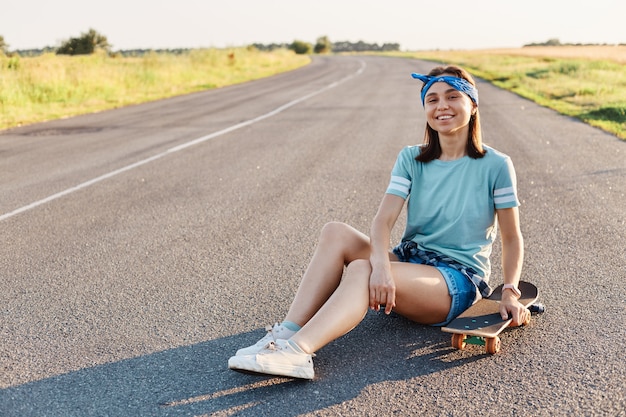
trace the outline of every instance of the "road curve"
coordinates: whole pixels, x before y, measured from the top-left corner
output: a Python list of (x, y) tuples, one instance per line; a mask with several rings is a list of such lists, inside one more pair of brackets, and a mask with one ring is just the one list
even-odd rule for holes
[[(433, 63), (390, 57), (316, 57), (308, 67), (259, 81), (110, 111), (0, 131), (0, 225), (2, 229), (0, 298), (0, 416), (75, 415), (121, 416), (246, 415), (503, 415), (624, 415), (626, 385), (623, 344), (626, 297), (626, 180), (626, 142), (479, 81), (484, 141), (511, 156), (517, 171), (526, 254), (523, 278), (536, 284), (547, 310), (527, 327), (504, 332), (502, 353), (487, 357), (480, 349), (451, 350), (448, 333), (371, 312), (354, 331), (320, 350), (315, 359), (317, 380), (304, 382), (239, 374), (226, 369), (227, 358), (238, 348), (260, 338), (264, 326), (280, 319), (286, 312), (322, 225), (331, 220), (346, 221), (366, 232), (388, 181), (389, 172), (401, 147), (422, 141), (424, 124), (417, 84), (409, 73), (429, 71)], [(501, 281), (495, 245), (493, 283)]]

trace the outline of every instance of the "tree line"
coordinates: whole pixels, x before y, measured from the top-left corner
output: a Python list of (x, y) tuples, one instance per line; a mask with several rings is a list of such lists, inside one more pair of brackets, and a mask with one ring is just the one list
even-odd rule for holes
[(353, 42), (348, 41), (332, 42), (325, 36), (317, 39), (314, 45), (304, 41), (296, 40), (290, 44), (284, 43), (277, 43), (265, 44), (255, 43), (250, 46), (259, 50), (268, 51), (281, 48), (289, 49), (301, 54), (317, 53), (344, 52), (367, 52), (372, 51), (376, 52), (391, 51), (400, 51), (400, 43), (384, 43), (382, 46), (377, 43), (368, 43), (363, 41)]
[[(90, 28), (88, 31), (65, 41), (58, 47), (47, 47), (39, 49), (18, 50), (10, 52), (9, 45), (5, 42), (4, 37), (0, 35), (0, 52), (8, 55), (35, 56), (47, 53), (55, 53), (59, 55), (86, 55), (101, 51), (111, 55), (134, 56), (140, 56), (150, 52), (181, 54), (192, 50), (187, 48), (167, 49), (143, 49), (123, 50), (112, 52), (107, 37)], [(343, 41), (339, 42), (331, 42), (327, 36), (322, 36), (313, 44), (305, 41), (297, 40), (290, 43), (275, 43), (267, 44), (255, 43), (247, 47), (263, 51), (270, 51), (281, 48), (292, 50), (298, 54), (320, 54), (334, 52), (394, 51), (398, 51), (401, 46), (397, 43), (386, 43), (382, 45), (360, 41), (356, 42)]]
[(79, 37), (71, 38), (63, 42), (60, 47), (46, 47), (39, 49), (20, 50), (9, 52), (9, 46), (6, 42), (3, 36), (0, 36), (0, 52), (9, 55), (16, 54), (22, 56), (33, 56), (40, 55), (44, 53), (55, 53), (59, 55), (87, 55), (92, 54), (101, 49), (109, 54), (111, 50), (111, 46), (108, 42), (107, 37), (90, 28), (88, 32), (82, 33)]
[[(552, 38), (544, 42), (531, 43), (523, 45), (523, 47), (547, 46), (613, 46), (613, 44), (603, 43), (605, 44), (589, 43), (561, 43), (558, 38)], [(622, 46), (626, 45), (626, 43), (619, 43), (618, 46)]]
[[(92, 54), (100, 50), (109, 54), (127, 56), (140, 56), (150, 52), (180, 54), (190, 52), (190, 48), (162, 49), (137, 49), (112, 52), (107, 37), (90, 28), (88, 32), (82, 33), (79, 37), (71, 38), (63, 42), (60, 47), (47, 47), (40, 49), (21, 50), (9, 52), (9, 46), (2, 35), (0, 38), (0, 52), (7, 55), (34, 56), (46, 53), (55, 53), (59, 55), (79, 55)], [(247, 47), (263, 51), (270, 51), (282, 48), (292, 50), (298, 54), (319, 54), (335, 52), (376, 52), (399, 51), (401, 45), (397, 43), (385, 43), (381, 45), (377, 43), (368, 43), (363, 41), (353, 42), (347, 41), (331, 42), (327, 36), (321, 36), (314, 44), (304, 41), (296, 40), (291, 43), (272, 43), (268, 44), (254, 43)], [(561, 43), (556, 37), (543, 42), (527, 44), (523, 47), (542, 46), (590, 46), (599, 44), (581, 44)], [(618, 45), (626, 45), (624, 42)]]

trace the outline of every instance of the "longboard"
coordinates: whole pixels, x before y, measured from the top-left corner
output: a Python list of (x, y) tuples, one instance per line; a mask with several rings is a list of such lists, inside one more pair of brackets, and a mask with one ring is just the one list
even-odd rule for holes
[[(452, 347), (463, 350), (467, 344), (485, 345), (487, 353), (494, 354), (500, 352), (501, 341), (498, 335), (511, 324), (512, 319), (503, 320), (499, 311), (499, 303), (501, 299), (503, 284), (495, 289), (490, 297), (481, 299), (447, 325), (441, 330), (452, 334)], [(538, 297), (538, 290), (536, 286), (524, 281), (520, 281), (518, 287), (522, 294), (518, 301), (527, 308), (531, 307)], [(537, 305), (535, 311), (543, 311), (543, 306)], [(528, 319), (523, 325), (528, 324), (530, 320), (530, 315)]]

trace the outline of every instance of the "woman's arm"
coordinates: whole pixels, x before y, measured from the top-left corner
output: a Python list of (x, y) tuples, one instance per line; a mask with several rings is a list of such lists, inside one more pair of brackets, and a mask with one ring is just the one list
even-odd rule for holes
[[(524, 252), (523, 238), (520, 227), (519, 218), (519, 211), (517, 207), (512, 208), (496, 210), (501, 235), (502, 245), (502, 264), (504, 285), (510, 284), (517, 288), (520, 278), (522, 269)], [(513, 325), (520, 325), (525, 321), (528, 310), (516, 300), (519, 298), (513, 290), (509, 289), (504, 289), (500, 306), (501, 315), (505, 320), (510, 313), (513, 320)]]
[(389, 255), (389, 251), (391, 232), (402, 210), (405, 200), (401, 197), (389, 194), (385, 194), (380, 205), (377, 213), (373, 220), (370, 233), (371, 247), (370, 263), (372, 267), (372, 274), (370, 278), (370, 308), (378, 311), (381, 305), (385, 305), (385, 313), (390, 314), (395, 305), (395, 284), (392, 276)]

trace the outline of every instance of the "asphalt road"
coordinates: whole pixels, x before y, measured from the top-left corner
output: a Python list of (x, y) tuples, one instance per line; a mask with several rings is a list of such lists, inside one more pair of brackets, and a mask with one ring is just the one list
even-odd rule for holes
[[(479, 86), (485, 142), (510, 155), (517, 169), (526, 257), (523, 278), (536, 284), (548, 312), (535, 318), (527, 328), (507, 330), (502, 336), (502, 353), (491, 357), (477, 347), (458, 352), (450, 347), (450, 336), (440, 330), (371, 312), (354, 331), (320, 350), (315, 358), (316, 380), (309, 382), (241, 374), (227, 370), (227, 360), (238, 348), (253, 343), (264, 334), (262, 327), (284, 317), (323, 223), (344, 220), (367, 233), (400, 148), (422, 141), (424, 128), (418, 84), (409, 73), (428, 71), (433, 64), (411, 60), (373, 57), (316, 57), (311, 65), (297, 71), (246, 84), (101, 113), (23, 127), (0, 133), (0, 416), (79, 416), (440, 415), (625, 416), (626, 366), (624, 359), (626, 288), (626, 142), (480, 81)], [(495, 245), (493, 283), (500, 283), (499, 246)]]

